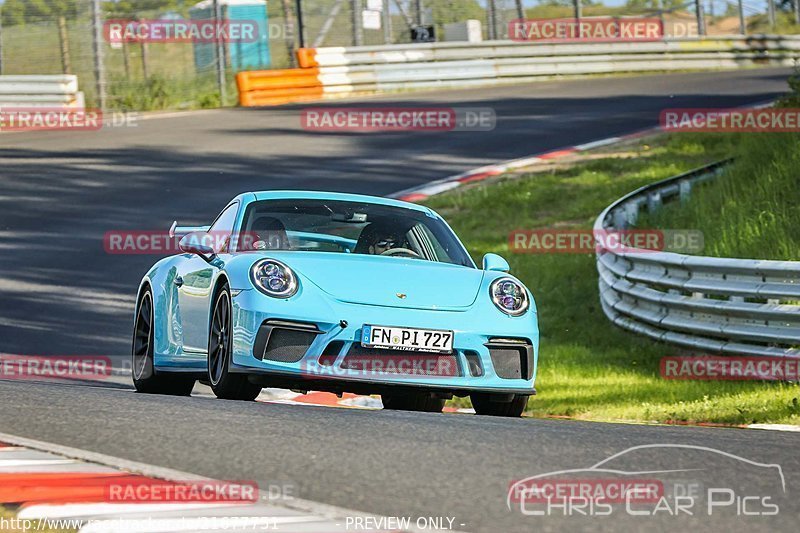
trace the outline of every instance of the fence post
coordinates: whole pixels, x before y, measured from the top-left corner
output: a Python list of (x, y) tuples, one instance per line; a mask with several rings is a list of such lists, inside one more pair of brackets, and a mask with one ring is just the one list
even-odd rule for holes
[(496, 39), (496, 7), (495, 0), (488, 0), (487, 5), (487, 36), (490, 41)]
[(776, 26), (776, 14), (775, 9), (774, 0), (767, 0), (768, 8), (768, 14), (770, 26), (774, 30)]
[(62, 74), (72, 74), (68, 30), (66, 17), (62, 15), (57, 17), (57, 22), (59, 37), (59, 42), (62, 67)]
[(103, 35), (103, 25), (101, 9), (101, 0), (92, 0), (92, 14), (94, 65), (96, 85), (97, 97), (99, 108), (104, 111), (107, 107), (106, 82), (106, 76), (104, 60)]
[(296, 8), (296, 12), (298, 27), (299, 48), (305, 48), (305, 30), (304, 26), (302, 5), (301, 0), (295, 0)]
[(363, 37), (361, 19), (361, 0), (351, 0), (352, 23), (353, 37), (353, 46), (361, 46), (363, 43)]
[(704, 12), (702, 4), (702, 0), (695, 0), (696, 15), (698, 27), (698, 32), (700, 36), (706, 36), (706, 30), (704, 16)]
[(384, 40), (386, 44), (392, 44), (393, 40), (392, 31), (392, 26), (390, 10), (390, 5), (389, 0), (383, 0), (382, 6), (383, 10), (382, 14), (383, 18)]
[(0, 5), (0, 75), (4, 74), (4, 66), (3, 45), (3, 37), (2, 14), (2, 5)]
[(290, 0), (281, 0), (281, 4), (283, 13), (285, 40), (289, 64), (291, 66), (296, 65), (296, 59), (294, 51), (295, 49), (295, 32), (294, 19), (292, 15)]
[[(738, 10), (740, 30), (740, 35), (746, 35), (746, 25), (743, 8), (743, 0), (738, 0)], [(795, 0), (796, 5), (799, 0)]]
[(222, 9), (219, 0), (213, 0), (214, 21), (215, 35), (216, 62), (217, 68), (217, 81), (220, 98), (220, 105), (224, 107), (227, 96), (225, 74), (226, 67), (225, 62), (224, 44), (220, 34), (219, 28), (223, 22), (222, 17)]
[(515, 0), (516, 9), (517, 13), (517, 17), (521, 20), (525, 19), (525, 12), (522, 0)]
[(800, 0), (794, 0), (793, 4), (794, 8), (794, 16), (795, 22), (796, 24), (800, 24)]

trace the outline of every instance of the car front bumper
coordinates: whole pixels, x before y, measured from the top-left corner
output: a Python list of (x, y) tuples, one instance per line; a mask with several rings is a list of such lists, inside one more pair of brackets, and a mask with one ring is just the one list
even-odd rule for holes
[[(501, 314), (490, 302), (462, 311), (424, 310), (351, 304), (329, 299), (314, 302), (313, 309), (296, 302), (267, 298), (256, 290), (243, 290), (234, 297), (234, 345), (231, 371), (249, 374), (264, 384), (306, 390), (325, 390), (367, 393), (379, 393), (388, 388), (422, 389), (448, 394), (465, 395), (475, 391), (502, 394), (535, 394), (534, 384), (538, 357), (538, 331), (536, 313), (532, 311), (521, 317), (509, 317)], [(361, 343), (362, 329), (365, 324), (454, 331), (452, 355), (437, 355), (362, 348)]]

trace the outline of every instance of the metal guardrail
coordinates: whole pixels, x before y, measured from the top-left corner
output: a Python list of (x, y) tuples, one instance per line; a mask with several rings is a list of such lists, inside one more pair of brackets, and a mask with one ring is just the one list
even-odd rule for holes
[[(789, 357), (800, 357), (800, 262), (705, 257), (632, 249), (620, 252), (610, 250), (599, 244), (597, 258), (600, 298), (604, 313), (615, 325), (652, 338), (687, 348), (711, 353)], [(731, 161), (722, 161), (639, 189), (614, 202), (599, 215), (594, 226), (594, 232), (634, 228), (640, 210), (655, 211), (665, 202), (688, 199), (693, 185), (717, 177)]]
[(0, 77), (0, 106), (17, 107), (57, 107), (84, 108), (84, 94), (78, 90), (78, 78), (74, 75), (5, 75)]
[(399, 90), (479, 86), (528, 82), (551, 76), (687, 70), (732, 69), (756, 65), (795, 66), (800, 60), (800, 36), (765, 36), (668, 39), (652, 42), (621, 42), (598, 43), (575, 42), (549, 43), (498, 41), (479, 43), (439, 43), (346, 47), (306, 48), (298, 50), (299, 69), (243, 73), (239, 75), (240, 101), (242, 105), (267, 105)]
[(671, 53), (675, 54), (760, 53), (764, 57), (783, 53), (800, 51), (800, 36), (767, 35), (751, 36), (730, 35), (699, 38), (667, 38), (657, 41), (569, 42), (546, 42), (490, 41), (479, 43), (456, 42), (424, 43), (351, 47), (330, 47), (309, 49), (312, 53), (299, 58), (302, 66), (331, 67), (344, 66), (421, 63), (476, 60), (523, 59), (568, 56), (584, 57), (611, 54), (630, 55)]

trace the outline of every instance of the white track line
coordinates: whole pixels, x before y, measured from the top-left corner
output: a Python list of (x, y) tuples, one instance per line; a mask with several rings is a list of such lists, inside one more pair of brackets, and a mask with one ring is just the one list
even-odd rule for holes
[(159, 503), (155, 504), (135, 503), (82, 503), (68, 504), (38, 504), (22, 507), (18, 513), (18, 517), (22, 519), (56, 519), (79, 518), (89, 518), (97, 516), (109, 517), (132, 514), (143, 514), (200, 510), (206, 510), (210, 512), (218, 510), (225, 510), (230, 507), (243, 504), (175, 503)]
[(776, 431), (795, 432), (800, 432), (800, 425), (774, 424), (752, 424), (745, 426), (749, 429), (768, 430)]
[[(213, 482), (217, 480), (176, 470), (127, 460), (103, 454), (36, 440), (0, 432), (0, 441), (8, 444), (51, 453), (82, 461), (99, 464), (149, 477), (182, 482), (197, 481)], [(368, 517), (376, 523), (383, 523), (376, 521), (386, 517), (317, 502), (296, 498), (290, 500), (270, 501), (268, 494), (263, 494), (262, 499), (263, 503), (277, 507), (305, 513), (334, 522), (328, 526), (328, 530), (334, 530), (331, 526), (336, 525), (336, 529), (341, 529), (340, 525), (346, 522), (347, 517)], [(412, 526), (409, 531), (430, 533), (430, 530), (422, 530)], [(451, 533), (460, 533), (455, 530)]]

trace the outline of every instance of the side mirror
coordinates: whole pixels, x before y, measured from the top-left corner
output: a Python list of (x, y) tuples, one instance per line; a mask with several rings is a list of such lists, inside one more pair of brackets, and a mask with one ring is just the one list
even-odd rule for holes
[(492, 253), (487, 253), (483, 258), (483, 270), (488, 271), (493, 271), (506, 272), (506, 273), (510, 271), (510, 266), (506, 260), (499, 255)]
[(191, 253), (199, 256), (209, 263), (215, 259), (216, 255), (213, 248), (205, 242), (208, 242), (210, 236), (205, 232), (198, 231), (190, 233), (182, 237), (179, 243), (180, 250), (186, 253)]

